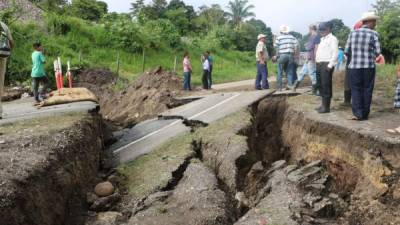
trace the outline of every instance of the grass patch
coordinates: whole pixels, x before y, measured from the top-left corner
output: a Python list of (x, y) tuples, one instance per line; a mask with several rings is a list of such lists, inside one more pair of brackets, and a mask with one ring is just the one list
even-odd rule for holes
[(66, 114), (54, 116), (44, 117), (26, 120), (19, 121), (14, 123), (5, 124), (0, 126), (0, 132), (4, 138), (4, 136), (13, 136), (30, 135), (39, 136), (39, 135), (52, 133), (61, 130), (66, 129), (85, 118), (85, 114), (81, 113), (66, 113)]
[(172, 140), (158, 148), (151, 153), (140, 157), (132, 162), (119, 166), (117, 169), (120, 174), (125, 177), (124, 185), (128, 190), (129, 194), (137, 198), (142, 198), (159, 190), (167, 186), (168, 182), (172, 179), (172, 172), (176, 171), (186, 160), (193, 158), (195, 154), (192, 149), (191, 142), (192, 144), (192, 138), (191, 134), (186, 134)]

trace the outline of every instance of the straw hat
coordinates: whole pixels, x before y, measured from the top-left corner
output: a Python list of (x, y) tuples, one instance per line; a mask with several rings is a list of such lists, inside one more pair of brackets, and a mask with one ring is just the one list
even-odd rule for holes
[(378, 20), (379, 18), (380, 17), (376, 15), (375, 12), (367, 12), (363, 14), (361, 20), (361, 21), (365, 21)]
[(266, 38), (266, 35), (262, 34), (259, 34), (257, 39), (259, 40), (263, 38)]
[(280, 32), (286, 34), (290, 32), (290, 27), (285, 25), (282, 25), (280, 28)]

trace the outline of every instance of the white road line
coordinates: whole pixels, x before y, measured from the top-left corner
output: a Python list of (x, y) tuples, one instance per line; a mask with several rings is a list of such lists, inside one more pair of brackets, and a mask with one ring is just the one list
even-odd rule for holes
[[(141, 138), (122, 147), (114, 151), (114, 153), (118, 153), (135, 144), (164, 130), (177, 124), (183, 122), (180, 120), (178, 120), (160, 129), (146, 135)], [(229, 98), (201, 112), (189, 118), (189, 120), (191, 120), (208, 112), (228, 102), (241, 95), (242, 94), (238, 93)]]

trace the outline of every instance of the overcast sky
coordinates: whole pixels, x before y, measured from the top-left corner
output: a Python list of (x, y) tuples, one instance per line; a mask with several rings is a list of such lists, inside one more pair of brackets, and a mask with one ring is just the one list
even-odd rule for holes
[[(263, 20), (266, 24), (272, 28), (274, 33), (276, 33), (281, 25), (289, 25), (293, 30), (305, 33), (309, 24), (321, 21), (329, 20), (333, 18), (338, 18), (343, 20), (346, 25), (351, 26), (360, 18), (362, 13), (372, 9), (371, 5), (377, 1), (375, 0), (249, 0), (249, 2), (255, 6), (256, 18)], [(110, 11), (123, 12), (129, 12), (130, 4), (134, 0), (102, 0), (108, 3)], [(184, 2), (195, 7), (196, 11), (200, 5), (220, 4), (225, 11), (229, 0), (211, 0), (207, 1), (201, 0), (184, 0)]]

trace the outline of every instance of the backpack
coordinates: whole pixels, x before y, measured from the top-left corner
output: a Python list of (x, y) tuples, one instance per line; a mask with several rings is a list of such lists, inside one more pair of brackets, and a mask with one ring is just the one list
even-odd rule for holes
[(3, 23), (0, 22), (0, 58), (8, 58), (11, 54), (11, 49), (10, 42), (9, 38)]

